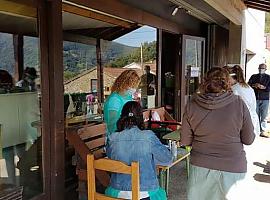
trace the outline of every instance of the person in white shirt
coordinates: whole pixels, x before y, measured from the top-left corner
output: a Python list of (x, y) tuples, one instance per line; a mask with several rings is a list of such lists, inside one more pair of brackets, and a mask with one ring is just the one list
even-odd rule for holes
[(239, 95), (243, 100), (247, 106), (250, 113), (250, 114), (254, 128), (254, 132), (257, 136), (260, 135), (260, 128), (259, 119), (256, 110), (256, 99), (254, 91), (246, 82), (244, 78), (243, 72), (242, 68), (238, 65), (236, 65), (232, 67), (226, 67), (229, 71), (231, 79), (230, 81), (232, 86), (232, 90), (235, 95)]

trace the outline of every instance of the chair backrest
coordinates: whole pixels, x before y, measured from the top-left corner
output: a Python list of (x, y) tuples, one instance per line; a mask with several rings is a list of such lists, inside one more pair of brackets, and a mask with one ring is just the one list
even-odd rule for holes
[(80, 138), (85, 144), (88, 148), (95, 156), (97, 158), (104, 157), (104, 153), (103, 148), (105, 145), (106, 126), (105, 123), (101, 123), (103, 124), (100, 124), (92, 126), (85, 126), (79, 129), (78, 130), (77, 132)]
[(109, 172), (116, 173), (129, 174), (131, 175), (132, 187), (132, 200), (139, 200), (140, 198), (139, 194), (140, 194), (139, 173), (139, 163), (137, 162), (133, 162), (132, 161), (131, 166), (129, 166), (122, 162), (106, 158), (102, 158), (97, 160), (95, 160), (93, 155), (88, 153), (87, 158), (87, 169), (88, 191), (88, 200), (107, 200), (118, 199), (116, 198), (112, 198), (96, 192), (95, 177), (95, 170), (103, 170)]
[(21, 186), (17, 187), (13, 185), (12, 187), (8, 184), (2, 184), (4, 185), (0, 185), (0, 189), (1, 191), (0, 196), (0, 200), (22, 200), (23, 198), (23, 186)]
[[(70, 145), (72, 145), (77, 153), (78, 153), (83, 163), (80, 162), (76, 164), (77, 166), (77, 172), (79, 179), (79, 180), (86, 181), (87, 179), (86, 166), (87, 160), (87, 156), (89, 153), (94, 154), (95, 157), (98, 158), (104, 157), (104, 151), (103, 147), (105, 146), (105, 141), (106, 127), (105, 123), (101, 123), (103, 124), (94, 125), (90, 126), (88, 125), (76, 127), (71, 127), (66, 129), (66, 137)], [(108, 174), (104, 172), (98, 171), (97, 171), (96, 175), (98, 180), (103, 186), (107, 186), (109, 184), (109, 180), (110, 178)]]

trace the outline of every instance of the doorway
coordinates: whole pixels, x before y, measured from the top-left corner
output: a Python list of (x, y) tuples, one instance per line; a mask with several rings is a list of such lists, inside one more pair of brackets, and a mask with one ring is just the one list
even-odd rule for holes
[(186, 35), (182, 35), (182, 63), (181, 90), (181, 116), (182, 116), (184, 112), (184, 108), (187, 103), (191, 98), (194, 93), (198, 90), (199, 86), (202, 81), (204, 75), (205, 69), (205, 38)]

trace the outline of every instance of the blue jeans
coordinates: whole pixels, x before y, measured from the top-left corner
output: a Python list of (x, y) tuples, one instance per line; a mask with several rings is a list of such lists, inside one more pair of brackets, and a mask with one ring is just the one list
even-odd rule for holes
[(269, 100), (257, 100), (257, 106), (256, 111), (258, 115), (260, 124), (260, 130), (261, 132), (266, 131), (267, 125), (267, 121), (266, 119), (268, 114)]

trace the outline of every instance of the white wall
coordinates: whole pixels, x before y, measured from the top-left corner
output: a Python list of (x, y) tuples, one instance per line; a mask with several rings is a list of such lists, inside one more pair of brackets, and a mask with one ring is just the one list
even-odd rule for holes
[[(244, 55), (247, 49), (257, 54), (247, 63), (246, 74), (247, 80), (250, 80), (249, 79), (252, 74), (258, 73), (258, 65), (265, 62), (265, 41), (264, 37), (265, 23), (265, 12), (248, 8), (250, 9), (245, 10), (243, 22), (242, 31), (243, 29), (242, 40), (242, 51), (243, 59), (240, 61), (244, 63), (244, 59), (245, 57)], [(269, 73), (270, 69), (268, 72)]]

